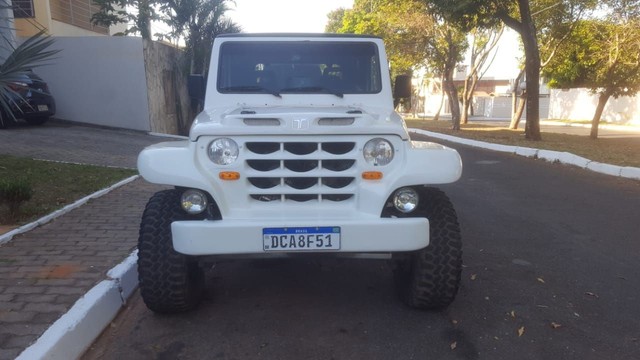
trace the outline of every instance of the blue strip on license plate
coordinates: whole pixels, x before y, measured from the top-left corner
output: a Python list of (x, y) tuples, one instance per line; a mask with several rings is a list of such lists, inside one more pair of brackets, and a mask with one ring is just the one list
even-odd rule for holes
[(291, 227), (287, 228), (263, 228), (263, 245), (264, 251), (315, 251), (340, 250), (341, 231), (339, 227)]

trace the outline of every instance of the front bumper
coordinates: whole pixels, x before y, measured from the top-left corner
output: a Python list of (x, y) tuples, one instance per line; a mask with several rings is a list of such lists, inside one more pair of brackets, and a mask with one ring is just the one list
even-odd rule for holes
[(262, 235), (263, 228), (284, 227), (341, 227), (341, 250), (331, 250), (332, 253), (376, 253), (401, 252), (419, 250), (429, 245), (429, 221), (425, 218), (372, 218), (370, 219), (336, 219), (287, 221), (277, 220), (259, 220), (181, 221), (173, 222), (171, 226), (174, 248), (177, 252), (188, 255), (215, 255), (266, 254), (263, 248)]

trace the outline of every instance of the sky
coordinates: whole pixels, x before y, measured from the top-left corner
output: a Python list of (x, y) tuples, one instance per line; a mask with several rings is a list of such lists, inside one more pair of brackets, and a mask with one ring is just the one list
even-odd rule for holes
[(327, 13), (340, 7), (351, 8), (354, 0), (235, 0), (236, 6), (231, 5), (232, 10), (227, 13), (237, 24), (241, 25), (245, 33), (283, 32), (294, 33), (323, 33), (327, 20)]

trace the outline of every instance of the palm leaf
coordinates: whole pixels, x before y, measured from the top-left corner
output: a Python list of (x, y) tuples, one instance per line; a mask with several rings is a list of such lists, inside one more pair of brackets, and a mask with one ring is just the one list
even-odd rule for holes
[[(54, 39), (44, 33), (44, 31), (40, 31), (26, 40), (17, 47), (11, 53), (0, 67), (0, 105), (3, 111), (6, 116), (0, 116), (0, 126), (6, 125), (8, 118), (15, 121), (15, 117), (11, 109), (12, 105), (17, 106), (17, 101), (25, 101), (22, 97), (8, 86), (11, 83), (21, 81), (26, 73), (30, 70), (39, 66), (48, 65), (47, 61), (51, 60), (60, 50), (51, 50), (47, 49), (53, 44)], [(3, 39), (8, 45), (12, 44), (7, 39)]]

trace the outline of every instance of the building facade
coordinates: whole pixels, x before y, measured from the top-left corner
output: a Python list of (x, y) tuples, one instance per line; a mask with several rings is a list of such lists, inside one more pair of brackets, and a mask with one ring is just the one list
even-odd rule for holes
[(111, 35), (123, 30), (116, 27), (108, 27), (92, 24), (91, 19), (92, 15), (98, 11), (98, 6), (91, 0), (12, 0), (14, 10), (14, 14), (16, 34), (19, 37), (28, 37), (42, 30), (47, 30), (50, 35), (59, 36), (100, 36)]

